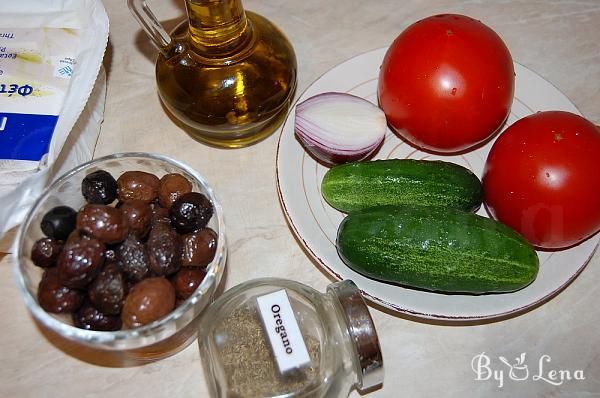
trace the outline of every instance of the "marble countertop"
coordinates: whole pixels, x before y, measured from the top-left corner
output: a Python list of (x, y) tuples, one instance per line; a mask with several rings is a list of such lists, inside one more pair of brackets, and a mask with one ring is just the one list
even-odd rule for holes
[[(384, 387), (369, 394), (373, 397), (585, 397), (600, 396), (600, 305), (600, 254), (596, 254), (582, 273), (567, 289), (545, 304), (523, 315), (498, 322), (466, 326), (456, 326), (416, 321), (371, 308), (380, 338), (386, 372)], [(229, 254), (225, 289), (252, 278), (270, 276), (294, 279), (322, 291), (332, 281), (314, 265), (295, 240), (277, 200), (275, 162), (278, 133), (254, 146), (236, 150), (212, 149), (193, 140), (172, 123), (162, 110), (156, 91), (153, 65), (156, 52), (131, 16), (124, 0), (103, 0), (111, 22), (109, 46), (105, 58), (108, 81), (105, 118), (94, 157), (124, 151), (158, 151), (185, 162), (201, 172), (217, 191), (226, 215)], [(559, 88), (589, 120), (600, 125), (600, 3), (596, 0), (481, 1), (473, 0), (404, 1), (310, 0), (245, 0), (245, 8), (268, 17), (286, 32), (298, 56), (298, 93), (332, 67), (357, 54), (389, 45), (400, 31), (420, 18), (439, 13), (462, 13), (479, 19), (494, 29), (506, 42), (515, 60), (533, 70)], [(15, 288), (10, 255), (0, 255), (1, 326), (0, 350), (4, 363), (0, 376), (0, 396), (7, 397), (138, 397), (203, 397), (208, 395), (197, 345), (192, 344), (175, 356), (148, 365), (125, 368), (100, 367), (79, 361), (51, 344), (36, 328)], [(156, 15), (170, 28), (184, 16), (183, 0), (149, 1)], [(512, 362), (525, 352), (530, 374), (527, 380), (514, 380), (500, 360), (501, 355)], [(484, 352), (490, 359), (490, 369), (497, 372), (488, 380), (476, 380), (471, 360)], [(580, 371), (585, 380), (551, 380), (549, 373), (554, 369), (557, 375)]]

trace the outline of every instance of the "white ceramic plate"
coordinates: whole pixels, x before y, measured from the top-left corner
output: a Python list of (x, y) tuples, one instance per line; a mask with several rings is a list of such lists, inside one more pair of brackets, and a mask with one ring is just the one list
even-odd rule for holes
[[(451, 295), (426, 292), (375, 281), (353, 271), (342, 262), (337, 253), (335, 243), (337, 228), (344, 215), (327, 204), (321, 196), (320, 185), (323, 176), (328, 169), (314, 161), (304, 150), (294, 135), (294, 121), (295, 107), (293, 107), (282, 129), (277, 154), (277, 179), (279, 196), (287, 219), (294, 232), (307, 251), (322, 268), (337, 279), (353, 279), (368, 300), (398, 312), (424, 318), (462, 321), (492, 319), (522, 312), (551, 298), (569, 284), (583, 269), (593, 254), (600, 240), (598, 235), (569, 250), (550, 252), (539, 252), (540, 270), (536, 280), (526, 288), (510, 294), (470, 295)], [(377, 103), (376, 93), (379, 68), (386, 50), (382, 48), (355, 57), (333, 68), (310, 86), (297, 101), (300, 102), (316, 94), (331, 91), (351, 93)], [(563, 110), (580, 114), (574, 105), (554, 86), (522, 65), (515, 64), (516, 80), (515, 98), (506, 126), (527, 115), (544, 110)], [(384, 143), (377, 155), (378, 159), (393, 158), (442, 159), (466, 166), (481, 176), (486, 158), (492, 143), (474, 151), (458, 156), (437, 156), (418, 150), (402, 141), (388, 129)], [(478, 214), (487, 215), (482, 207)]]

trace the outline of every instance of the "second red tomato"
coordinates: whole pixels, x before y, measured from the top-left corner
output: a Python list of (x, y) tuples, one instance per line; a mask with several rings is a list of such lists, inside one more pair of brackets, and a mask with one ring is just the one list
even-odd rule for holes
[(553, 249), (564, 248), (578, 243), (600, 230), (600, 174), (597, 169), (600, 158), (600, 132), (591, 122), (573, 113), (557, 111), (545, 111), (536, 113), (518, 120), (501, 134), (490, 150), (482, 179), (486, 206), (493, 217), (516, 230), (537, 247)]
[(491, 29), (479, 21), (466, 16), (447, 14), (426, 18), (410, 26), (398, 36), (386, 53), (380, 72), (378, 90), (379, 102), (386, 115), (388, 122), (401, 136), (421, 148), (437, 152), (456, 152), (466, 149), (484, 141), (496, 132), (508, 116), (514, 95), (514, 68), (509, 50), (499, 36)]

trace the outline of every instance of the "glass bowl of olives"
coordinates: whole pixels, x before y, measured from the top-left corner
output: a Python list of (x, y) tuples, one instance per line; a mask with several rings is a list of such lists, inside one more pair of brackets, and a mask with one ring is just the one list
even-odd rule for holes
[(43, 334), (52, 342), (64, 351), (89, 362), (117, 366), (157, 360), (173, 354), (184, 348), (197, 337), (196, 322), (217, 293), (226, 262), (226, 248), (222, 210), (212, 189), (201, 175), (188, 166), (162, 155), (145, 153), (120, 153), (90, 161), (66, 173), (47, 188), (33, 206), (18, 232), (15, 269), (17, 283), (26, 305)]

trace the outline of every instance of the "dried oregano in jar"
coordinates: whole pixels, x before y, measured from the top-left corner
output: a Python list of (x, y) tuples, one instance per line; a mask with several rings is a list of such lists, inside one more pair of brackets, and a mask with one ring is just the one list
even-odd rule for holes
[(367, 308), (356, 286), (350, 280), (331, 284), (325, 295), (296, 282), (270, 278), (247, 282), (228, 291), (211, 306), (203, 317), (199, 326), (200, 346), (207, 381), (213, 397), (272, 397), (276, 396), (303, 397), (338, 397), (346, 395), (354, 388), (366, 389), (381, 383), (383, 378), (382, 358), (375, 329)]
[(214, 331), (218, 334), (223, 335), (229, 333), (230, 343), (222, 345), (219, 351), (230, 396), (260, 396), (281, 395), (293, 391), (306, 389), (310, 384), (314, 383), (319, 370), (320, 356), (318, 342), (314, 337), (310, 336), (305, 340), (311, 363), (306, 366), (282, 374), (277, 367), (276, 360), (272, 351), (258, 312), (255, 308), (238, 308)]

